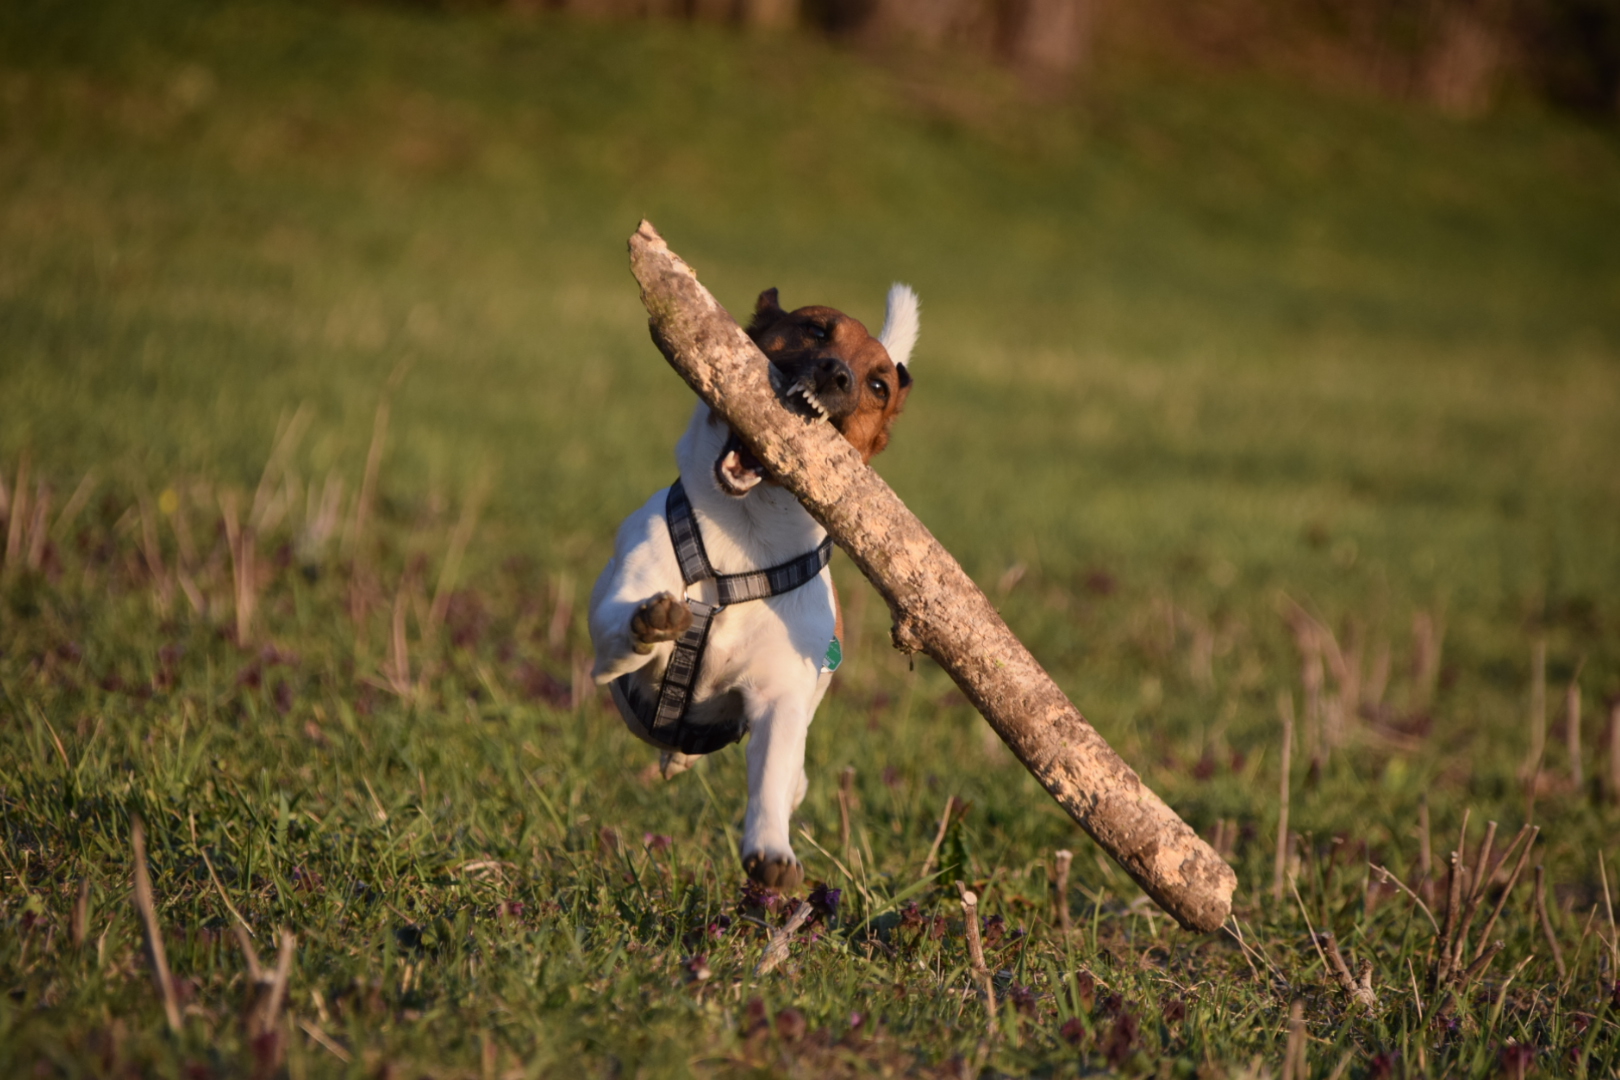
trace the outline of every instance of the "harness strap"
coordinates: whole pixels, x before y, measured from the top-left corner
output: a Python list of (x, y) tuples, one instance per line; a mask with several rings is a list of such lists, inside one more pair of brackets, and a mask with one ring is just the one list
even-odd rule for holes
[(830, 561), (833, 545), (831, 537), (826, 537), (816, 549), (787, 562), (765, 569), (722, 575), (715, 572), (708, 558), (696, 518), (682, 483), (679, 479), (670, 487), (666, 503), (666, 519), (684, 581), (689, 586), (703, 580), (715, 580), (719, 607), (760, 599), (793, 591), (815, 578)]
[(716, 574), (707, 556), (698, 522), (679, 478), (670, 486), (666, 502), (666, 522), (686, 586), (708, 579), (716, 582), (719, 604), (712, 605), (688, 598), (684, 601), (692, 617), (691, 624), (676, 641), (655, 701), (640, 692), (630, 672), (614, 680), (629, 707), (653, 740), (690, 755), (708, 754), (742, 739), (746, 728), (742, 717), (729, 724), (687, 724), (686, 717), (713, 619), (728, 606), (790, 592), (815, 579), (831, 560), (832, 542), (829, 536), (814, 550), (789, 561), (766, 569), (726, 575)]

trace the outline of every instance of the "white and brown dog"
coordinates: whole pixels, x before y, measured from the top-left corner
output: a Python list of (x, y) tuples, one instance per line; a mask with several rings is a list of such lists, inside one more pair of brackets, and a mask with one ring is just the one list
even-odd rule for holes
[[(841, 615), (827, 563), (831, 541), (790, 492), (776, 484), (723, 420), (700, 400), (675, 451), (681, 478), (628, 517), (618, 531), (614, 555), (594, 585), (590, 615), (597, 683), (608, 685), (625, 722), (636, 735), (660, 749), (666, 778), (748, 733), (748, 796), (741, 852), (745, 869), (753, 880), (781, 890), (796, 887), (804, 877), (789, 840), (790, 817), (808, 790), (803, 765), (808, 728), (841, 657)], [(833, 308), (814, 306), (784, 312), (773, 288), (761, 294), (747, 332), (768, 358), (778, 394), (809, 419), (830, 421), (867, 461), (884, 448), (912, 385), (907, 366), (918, 332), (918, 301), (909, 286), (890, 289), (884, 329), (874, 339), (859, 321)]]

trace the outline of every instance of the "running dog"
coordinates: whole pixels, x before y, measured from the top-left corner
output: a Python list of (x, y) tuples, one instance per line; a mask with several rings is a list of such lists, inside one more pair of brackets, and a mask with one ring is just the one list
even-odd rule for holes
[[(662, 751), (661, 770), (669, 778), (705, 755), (747, 736), (748, 794), (741, 854), (749, 878), (780, 891), (797, 887), (804, 878), (789, 836), (790, 817), (808, 790), (803, 766), (808, 727), (841, 659), (841, 615), (830, 572), (831, 541), (790, 492), (777, 484), (722, 418), (700, 400), (676, 449), (679, 480), (654, 495), (620, 526), (613, 556), (592, 589), (590, 621), (596, 683), (606, 685), (631, 732)], [(858, 320), (828, 306), (782, 310), (774, 287), (760, 294), (747, 333), (769, 359), (771, 380), (782, 400), (812, 422), (829, 421), (868, 461), (885, 447), (913, 384), (908, 366), (919, 328), (917, 297), (909, 287), (896, 284), (888, 294), (885, 326), (875, 339)]]

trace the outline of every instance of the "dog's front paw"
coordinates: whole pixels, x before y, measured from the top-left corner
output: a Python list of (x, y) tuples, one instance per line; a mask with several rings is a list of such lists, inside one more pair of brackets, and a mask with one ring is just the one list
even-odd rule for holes
[(743, 865), (746, 872), (753, 881), (781, 892), (786, 892), (797, 888), (802, 884), (804, 877), (803, 866), (790, 854), (771, 854), (764, 852), (753, 852), (744, 856)]
[(655, 644), (678, 639), (691, 625), (692, 616), (684, 601), (667, 591), (641, 604), (630, 620), (631, 639), (636, 652), (644, 654), (650, 652)]

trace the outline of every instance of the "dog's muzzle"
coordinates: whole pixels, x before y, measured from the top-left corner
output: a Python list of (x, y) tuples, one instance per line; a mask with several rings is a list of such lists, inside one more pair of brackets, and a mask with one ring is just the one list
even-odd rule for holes
[(858, 406), (858, 395), (855, 390), (853, 373), (848, 364), (838, 357), (824, 356), (796, 366), (793, 371), (783, 371), (778, 385), (785, 384), (785, 389), (779, 389), (784, 405), (805, 418), (826, 420), (838, 427)]

